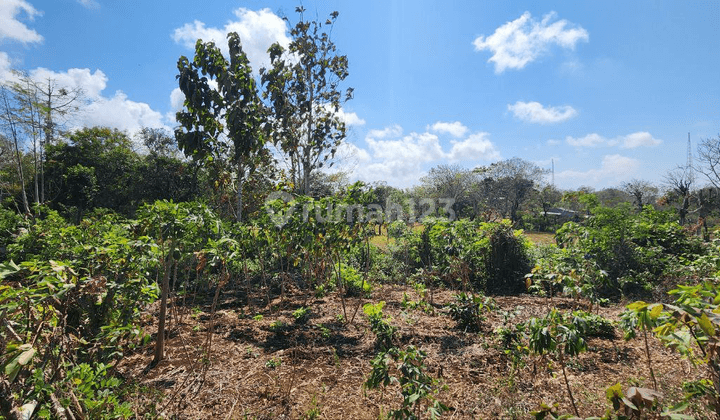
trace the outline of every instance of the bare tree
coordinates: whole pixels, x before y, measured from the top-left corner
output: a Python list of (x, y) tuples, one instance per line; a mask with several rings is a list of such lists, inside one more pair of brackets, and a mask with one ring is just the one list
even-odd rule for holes
[(668, 200), (677, 199), (681, 201), (681, 205), (678, 211), (679, 215), (679, 223), (683, 226), (686, 222), (689, 210), (693, 181), (691, 171), (687, 168), (681, 167), (677, 167), (665, 174), (665, 184), (670, 188), (666, 197)]
[(54, 79), (40, 80), (34, 79), (25, 72), (13, 71), (13, 78), (5, 84), (9, 91), (9, 102), (12, 103), (18, 136), (30, 142), (33, 159), (35, 203), (45, 202), (44, 164), (45, 160), (45, 145), (54, 143), (65, 120), (78, 112), (80, 106), (84, 100), (84, 94), (81, 88), (71, 88), (61, 87)]
[(720, 135), (716, 138), (709, 138), (702, 140), (698, 147), (698, 154), (697, 159), (698, 164), (694, 169), (704, 175), (715, 188), (720, 188)]
[(623, 183), (621, 187), (623, 191), (632, 196), (639, 212), (641, 212), (644, 205), (651, 203), (658, 193), (658, 188), (648, 181), (636, 179), (632, 179), (631, 181)]
[(3, 130), (13, 142), (16, 168), (18, 173), (23, 207), (23, 211), (27, 215), (31, 214), (27, 196), (25, 189), (25, 175), (23, 170), (22, 159), (20, 124), (21, 123), (18, 117), (17, 109), (13, 101), (12, 93), (5, 85), (0, 85), (0, 111), (1, 109), (0, 122)]

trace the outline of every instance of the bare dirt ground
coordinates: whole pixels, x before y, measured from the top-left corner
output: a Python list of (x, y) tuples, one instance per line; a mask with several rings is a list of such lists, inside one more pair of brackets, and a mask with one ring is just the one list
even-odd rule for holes
[[(436, 397), (452, 409), (442, 417), (456, 419), (495, 418), (527, 418), (542, 403), (559, 404), (560, 413), (573, 413), (559, 366), (552, 358), (527, 356), (523, 367), (514, 369), (493, 331), (504, 323), (501, 310), (519, 312), (512, 324), (547, 314), (550, 305), (565, 310), (575, 309), (575, 301), (557, 298), (551, 300), (531, 296), (495, 297), (500, 310), (489, 313), (480, 333), (461, 332), (442, 306), (451, 301), (454, 291), (435, 290), (433, 294), (434, 314), (401, 307), (404, 292), (412, 300), (420, 299), (410, 286), (385, 286), (375, 288), (370, 298), (346, 298), (345, 302), (347, 322), (343, 322), (343, 304), (337, 292), (320, 299), (298, 292), (287, 291), (265, 305), (259, 299), (252, 307), (232, 292), (221, 294), (214, 318), (210, 314), (212, 296), (205, 300), (187, 298), (185, 304), (171, 309), (170, 331), (165, 359), (150, 370), (154, 340), (141, 351), (124, 359), (117, 369), (127, 380), (137, 383), (142, 391), (136, 396), (138, 407), (146, 407), (154, 401), (160, 417), (183, 419), (375, 419), (400, 405), (402, 399), (397, 384), (384, 391), (362, 389), (371, 368), (369, 361), (376, 355), (375, 340), (361, 307), (363, 303), (387, 302), (383, 312), (392, 318), (391, 323), (398, 328), (397, 346), (414, 345), (427, 352), (426, 371), (439, 380), (442, 389)], [(615, 384), (652, 387), (643, 344), (640, 338), (625, 342), (620, 329), (616, 327), (615, 338), (589, 338), (587, 352), (568, 362), (568, 378), (582, 417), (603, 415), (610, 406), (605, 397), (606, 388)], [(704, 377), (705, 372), (652, 338), (651, 353), (664, 407), (678, 402), (682, 396), (682, 382)], [(310, 306), (312, 311), (306, 323), (296, 325), (291, 312), (302, 306)], [(685, 413), (700, 418), (714, 417), (699, 401)], [(623, 307), (619, 305), (598, 310), (601, 315), (616, 321)], [(153, 332), (158, 308), (153, 307), (146, 317), (146, 331)]]

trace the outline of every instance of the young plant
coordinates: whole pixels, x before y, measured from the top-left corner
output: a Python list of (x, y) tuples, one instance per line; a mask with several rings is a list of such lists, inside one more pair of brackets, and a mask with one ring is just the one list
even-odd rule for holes
[(404, 350), (400, 350), (394, 347), (380, 353), (371, 361), (372, 369), (369, 377), (363, 385), (364, 389), (375, 389), (381, 387), (385, 388), (392, 383), (400, 384), (400, 390), (403, 400), (400, 408), (388, 412), (388, 419), (420, 419), (423, 410), (428, 417), (435, 420), (444, 412), (450, 409), (434, 397), (438, 392), (438, 381), (425, 372), (426, 367), (424, 360), (427, 354), (413, 346), (409, 346)]
[(305, 324), (309, 318), (310, 312), (311, 314), (311, 309), (307, 307), (301, 307), (297, 309), (292, 313), (292, 314), (296, 324)]
[[(671, 290), (669, 294), (677, 297), (673, 305), (668, 304), (664, 305), (672, 311), (668, 316), (661, 316), (657, 318), (657, 326), (654, 331), (658, 338), (668, 346), (694, 362), (699, 361), (706, 364), (708, 368), (709, 377), (706, 383), (712, 384), (714, 389), (704, 392), (710, 401), (710, 406), (720, 415), (720, 362), (720, 298), (720, 286), (709, 281), (701, 284), (684, 286)], [(696, 354), (699, 348), (700, 354)]]
[(363, 307), (363, 311), (368, 318), (371, 330), (376, 334), (376, 348), (382, 351), (386, 351), (393, 347), (393, 341), (397, 328), (389, 324), (389, 319), (384, 317), (382, 310), (385, 304), (384, 300), (374, 304), (367, 303)]
[(657, 326), (657, 321), (662, 313), (663, 304), (649, 304), (642, 301), (637, 301), (627, 306), (627, 310), (620, 315), (622, 326), (625, 331), (625, 339), (628, 340), (636, 336), (635, 331), (639, 328), (643, 331), (643, 335), (648, 368), (653, 382), (654, 389), (658, 389), (656, 380), (652, 366), (652, 362), (649, 348), (647, 332)]
[(494, 300), (481, 294), (467, 294), (463, 292), (454, 296), (455, 301), (447, 306), (449, 314), (453, 320), (457, 322), (457, 327), (466, 332), (479, 332), (482, 328), (482, 323), (485, 319), (482, 311), (489, 311), (495, 309), (496, 305)]
[(587, 349), (585, 338), (585, 329), (582, 320), (574, 316), (569, 322), (563, 314), (554, 309), (544, 318), (532, 318), (528, 323), (528, 329), (530, 333), (529, 346), (532, 352), (539, 355), (547, 353), (554, 353), (558, 358), (569, 397), (575, 413), (579, 418), (579, 413), (572, 393), (566, 373), (565, 362), (566, 358), (576, 356)]

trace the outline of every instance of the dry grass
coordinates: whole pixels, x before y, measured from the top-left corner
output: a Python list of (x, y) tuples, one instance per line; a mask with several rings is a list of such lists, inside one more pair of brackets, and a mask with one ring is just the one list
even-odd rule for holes
[[(362, 385), (370, 370), (369, 360), (375, 355), (374, 336), (368, 329), (367, 320), (360, 308), (351, 324), (342, 322), (342, 304), (338, 295), (316, 299), (289, 288), (265, 305), (257, 301), (249, 308), (244, 297), (231, 293), (223, 294), (216, 314), (213, 343), (209, 353), (205, 345), (210, 323), (210, 301), (200, 303), (193, 316), (189, 308), (185, 316), (172, 319), (166, 359), (152, 369), (144, 370), (152, 358), (151, 346), (123, 360), (118, 369), (127, 378), (150, 390), (157, 390), (164, 396), (158, 406), (164, 416), (180, 419), (293, 419), (308, 418), (331, 419), (377, 419), (381, 412), (398, 407), (401, 398), (396, 385), (384, 393), (372, 391), (363, 392)], [(446, 387), (437, 397), (453, 409), (446, 417), (457, 419), (488, 418), (525, 418), (541, 403), (559, 403), (562, 413), (572, 411), (556, 362), (527, 356), (525, 366), (515, 371), (492, 331), (504, 322), (498, 311), (490, 314), (480, 334), (459, 332), (441, 306), (452, 299), (452, 291), (434, 290), (434, 314), (402, 308), (403, 293), (418, 300), (413, 288), (404, 286), (385, 286), (375, 290), (371, 299), (346, 299), (348, 318), (364, 303), (386, 300), (384, 313), (390, 316), (399, 333), (398, 346), (415, 345), (427, 352), (427, 371)], [(619, 382), (623, 387), (650, 384), (641, 340), (624, 342), (619, 331), (614, 339), (589, 339), (589, 351), (570, 363), (569, 378), (582, 416), (602, 415), (608, 406), (604, 389)], [(700, 377), (702, 372), (653, 339), (652, 348), (656, 375), (667, 404), (679, 400), (682, 382)], [(521, 308), (515, 323), (548, 313), (550, 302), (542, 297), (496, 297), (499, 308), (508, 311)], [(312, 307), (310, 318), (304, 325), (295, 325), (292, 312), (301, 306)], [(601, 314), (615, 320), (622, 307), (601, 308)], [(565, 299), (554, 299), (552, 306), (570, 310), (575, 303)], [(702, 418), (712, 417), (699, 403), (693, 407)], [(152, 399), (144, 394), (139, 396), (138, 405), (148, 404)]]
[(524, 236), (525, 236), (536, 245), (540, 244), (545, 245), (550, 245), (548, 244), (556, 245), (555, 239), (555, 235), (551, 233), (541, 232), (524, 232)]

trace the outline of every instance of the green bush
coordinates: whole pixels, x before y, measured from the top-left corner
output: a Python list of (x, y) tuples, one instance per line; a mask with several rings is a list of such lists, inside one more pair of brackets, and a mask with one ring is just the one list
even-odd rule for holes
[(622, 294), (642, 294), (648, 279), (660, 279), (667, 273), (672, 273), (682, 264), (682, 260), (691, 255), (693, 260), (705, 252), (699, 239), (688, 235), (672, 218), (672, 213), (658, 211), (647, 205), (638, 215), (626, 204), (611, 208), (596, 206), (591, 210), (592, 214), (583, 224), (572, 222), (566, 223), (556, 234), (557, 243), (568, 250), (559, 258), (552, 258), (540, 263), (534, 272), (546, 276), (551, 274), (568, 275), (572, 272), (581, 273), (581, 283), (589, 284), (592, 291), (599, 297), (619, 299)]

